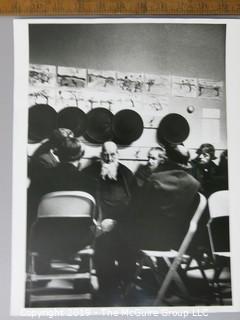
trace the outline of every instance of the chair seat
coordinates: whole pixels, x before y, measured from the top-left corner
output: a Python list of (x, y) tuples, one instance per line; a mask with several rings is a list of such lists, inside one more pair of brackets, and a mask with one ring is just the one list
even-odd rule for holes
[(142, 252), (149, 256), (150, 256), (158, 258), (164, 257), (171, 258), (175, 258), (178, 254), (178, 252), (174, 250), (167, 251), (163, 251), (147, 250), (142, 250)]
[(40, 295), (42, 296), (35, 295), (31, 295), (31, 302), (47, 302), (64, 301), (71, 300), (71, 301), (75, 300), (79, 301), (80, 300), (90, 300), (92, 299), (92, 295), (90, 293), (86, 293), (84, 294), (76, 294), (56, 295)]
[(52, 274), (40, 275), (34, 274), (30, 275), (31, 282), (32, 281), (50, 280), (57, 279), (89, 279), (90, 277), (90, 272), (85, 272), (87, 273), (68, 274), (70, 273), (58, 274)]

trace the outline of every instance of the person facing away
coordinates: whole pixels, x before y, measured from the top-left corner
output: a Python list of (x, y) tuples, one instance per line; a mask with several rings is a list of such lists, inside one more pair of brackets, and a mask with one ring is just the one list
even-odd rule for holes
[(135, 269), (135, 258), (131, 248), (129, 248), (124, 236), (124, 229), (131, 218), (131, 212), (130, 212), (132, 197), (132, 193), (134, 182), (134, 177), (131, 171), (125, 166), (118, 161), (118, 149), (116, 144), (110, 140), (102, 144), (101, 159), (83, 170), (83, 172), (88, 181), (92, 182), (91, 192), (96, 199), (98, 208), (98, 219), (100, 231), (96, 239), (94, 260), (99, 284), (99, 291), (101, 295), (101, 305), (113, 305), (115, 298), (119, 297), (119, 291), (121, 286), (128, 283), (133, 276)]
[(229, 187), (228, 182), (228, 150), (223, 150), (220, 156), (219, 162), (215, 179), (216, 183), (216, 191), (223, 190), (228, 190)]
[(203, 194), (207, 197), (209, 197), (216, 189), (216, 183), (215, 179), (217, 172), (217, 165), (213, 162), (216, 158), (215, 153), (215, 149), (213, 145), (209, 143), (205, 143), (200, 146), (196, 152), (197, 153), (197, 157), (196, 158), (192, 160), (192, 173), (195, 178), (199, 181), (201, 186), (200, 191)]
[(62, 142), (68, 137), (74, 137), (73, 132), (69, 129), (63, 128), (59, 128), (54, 130), (48, 140), (41, 144), (39, 148), (35, 151), (30, 160), (28, 168), (28, 174), (30, 179), (36, 179), (47, 171), (45, 169), (55, 168), (59, 163), (59, 159), (57, 155), (57, 151)]
[[(56, 220), (52, 219), (41, 219), (37, 224), (35, 228), (35, 240), (34, 244), (39, 255), (38, 272), (44, 272), (49, 270), (49, 265), (50, 257), (64, 257), (75, 253), (86, 245), (91, 243), (93, 236), (93, 231), (90, 227), (93, 223), (88, 219), (82, 219), (67, 217), (67, 211), (66, 213), (66, 217)], [(79, 169), (80, 161), (84, 153), (83, 146), (77, 138), (71, 137), (66, 137), (59, 146), (57, 151), (57, 155), (60, 161), (56, 167), (48, 170), (48, 175), (43, 177), (40, 196), (51, 192), (62, 191), (86, 191), (85, 186), (82, 181), (82, 175)], [(80, 206), (78, 210), (82, 210)]]
[(161, 250), (178, 249), (179, 244), (189, 225), (190, 220), (192, 216), (198, 200), (197, 194), (200, 186), (198, 181), (188, 173), (189, 167), (189, 160), (190, 156), (188, 150), (182, 145), (174, 145), (168, 148), (166, 156), (168, 157), (167, 164), (163, 170), (154, 172), (149, 176), (144, 185), (144, 193), (142, 192), (135, 215), (136, 219), (135, 236), (138, 247), (141, 248)]
[(82, 180), (81, 175), (79, 171), (79, 164), (80, 160), (84, 153), (82, 144), (75, 138), (70, 137), (61, 138), (61, 144), (58, 145), (58, 149), (55, 151), (59, 161), (57, 165), (51, 168), (45, 169), (44, 173), (40, 170), (38, 177), (32, 178), (30, 186), (28, 190), (28, 227), (30, 227), (36, 217), (38, 205), (40, 200), (43, 195), (47, 193), (56, 191), (77, 190), (81, 190), (82, 186), (81, 182)]

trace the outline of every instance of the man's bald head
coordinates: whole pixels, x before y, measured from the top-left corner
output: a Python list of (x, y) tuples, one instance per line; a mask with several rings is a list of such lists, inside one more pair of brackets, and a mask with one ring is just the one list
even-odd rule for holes
[(102, 150), (101, 155), (102, 160), (106, 163), (110, 163), (115, 162), (118, 160), (118, 150), (117, 146), (114, 142), (110, 141), (106, 141), (102, 146)]

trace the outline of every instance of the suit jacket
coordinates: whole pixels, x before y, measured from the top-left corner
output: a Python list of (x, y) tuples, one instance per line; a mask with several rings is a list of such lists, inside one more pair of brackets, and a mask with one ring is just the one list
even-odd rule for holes
[(30, 179), (37, 179), (42, 178), (42, 175), (46, 173), (46, 169), (51, 169), (56, 167), (59, 163), (59, 162), (56, 157), (50, 152), (51, 146), (49, 141), (47, 141), (41, 145), (34, 153), (30, 159), (28, 166), (28, 175)]
[(96, 199), (98, 204), (100, 219), (110, 218), (118, 221), (122, 221), (129, 218), (129, 212), (131, 205), (133, 189), (134, 184), (135, 180), (133, 175), (131, 171), (125, 166), (123, 164), (119, 163), (117, 175), (117, 181), (106, 178), (107, 179), (103, 180), (100, 175), (101, 171), (101, 163), (97, 161), (88, 167), (83, 170), (82, 173), (84, 176), (84, 183), (86, 190), (92, 194)]
[(197, 193), (199, 189), (199, 182), (185, 171), (176, 168), (176, 169), (153, 173), (146, 183), (144, 185), (141, 194), (141, 198), (138, 202), (138, 209), (136, 213), (136, 218), (135, 237), (139, 248), (162, 250), (177, 249), (179, 246), (188, 228), (191, 219), (197, 205)]
[(32, 224), (36, 217), (38, 204), (42, 196), (50, 192), (61, 191), (74, 191), (78, 190), (87, 191), (83, 182), (85, 180), (79, 170), (73, 164), (69, 163), (59, 163), (58, 166), (50, 169), (45, 168), (44, 172), (36, 178), (32, 179), (31, 184), (28, 190), (28, 225)]
[(203, 166), (198, 163), (197, 159), (193, 159), (195, 160), (192, 160), (192, 173), (195, 178), (199, 181), (201, 186), (200, 189), (201, 193), (208, 197), (214, 192), (217, 190), (217, 181), (215, 180), (217, 173), (217, 165), (212, 161), (209, 162), (207, 166)]

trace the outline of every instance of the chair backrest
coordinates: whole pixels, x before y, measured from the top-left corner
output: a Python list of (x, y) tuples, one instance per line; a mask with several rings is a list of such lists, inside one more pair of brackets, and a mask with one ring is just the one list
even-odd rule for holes
[[(144, 223), (141, 223), (140, 228), (139, 237), (137, 237), (137, 242), (141, 250), (168, 251), (172, 249), (178, 250), (185, 238), (188, 233), (194, 234), (197, 228), (198, 222), (201, 216), (204, 211), (207, 202), (205, 197), (201, 193), (196, 193), (193, 202), (190, 206), (186, 208), (186, 211), (181, 210), (178, 215), (172, 216), (158, 215), (154, 221), (148, 220), (144, 220)], [(184, 243), (188, 246), (192, 236), (189, 237)]]
[(208, 201), (210, 217), (213, 218), (219, 217), (222, 216), (228, 216), (229, 214), (229, 195), (228, 190), (224, 190), (222, 191), (218, 191), (214, 193), (209, 197)]
[(198, 227), (198, 223), (206, 207), (207, 203), (207, 201), (204, 195), (198, 193), (199, 197), (199, 203), (192, 218), (190, 222), (188, 231), (184, 238), (184, 239), (178, 251), (179, 251), (179, 255), (181, 255), (185, 253), (189, 246), (194, 235), (197, 230)]
[(60, 191), (56, 192), (49, 193), (43, 196), (38, 207), (37, 218), (56, 218), (60, 217), (65, 218), (94, 218), (96, 205), (95, 200), (91, 195), (85, 192), (79, 191)]
[(37, 218), (31, 229), (31, 250), (40, 254), (40, 256), (48, 256), (54, 258), (67, 257), (89, 245), (92, 245), (94, 237), (94, 229), (91, 227), (95, 225), (94, 217), (96, 204), (94, 199), (89, 193), (78, 191), (60, 191), (45, 194), (40, 201), (37, 214)]
[(208, 202), (209, 207), (210, 219), (207, 225), (212, 253), (221, 252), (230, 252), (229, 229), (229, 195), (228, 190), (224, 190), (220, 191), (214, 193), (209, 197)]

